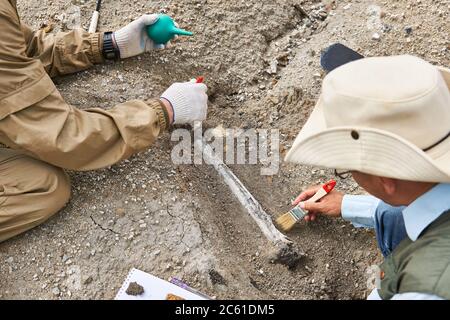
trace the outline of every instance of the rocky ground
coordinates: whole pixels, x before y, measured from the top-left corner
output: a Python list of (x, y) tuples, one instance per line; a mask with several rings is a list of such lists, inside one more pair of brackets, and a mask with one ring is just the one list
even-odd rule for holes
[[(174, 165), (169, 157), (174, 144), (166, 132), (152, 149), (114, 166), (96, 172), (70, 173), (73, 183), (73, 198), (65, 209), (45, 224), (21, 236), (0, 244), (0, 298), (7, 299), (109, 299), (114, 297), (130, 269), (134, 267), (164, 278), (176, 275), (203, 292), (221, 299), (361, 299), (367, 297), (370, 266), (380, 261), (373, 233), (367, 230), (355, 229), (347, 222), (322, 218), (316, 223), (302, 223), (288, 235), (305, 256), (293, 270), (267, 260), (267, 241), (212, 168), (206, 165)], [(450, 0), (386, 1), (313, 1), (279, 0), (267, 2), (252, 0), (215, 0), (137, 1), (113, 0), (104, 2), (99, 27), (101, 31), (115, 30), (144, 13), (165, 11), (176, 18), (179, 25), (194, 32), (194, 38), (180, 38), (168, 49), (118, 63), (97, 66), (88, 71), (54, 80), (68, 102), (80, 108), (95, 107), (107, 108), (129, 99), (157, 96), (174, 81), (183, 81), (199, 75), (205, 76), (210, 96), (210, 112), (204, 127), (280, 129), (282, 156), (288, 150), (318, 97), (323, 76), (319, 63), (321, 50), (334, 42), (341, 42), (368, 56), (414, 53), (435, 64), (450, 66)], [(270, 177), (260, 176), (260, 165), (236, 165), (231, 167), (268, 212), (275, 217), (289, 208), (289, 200), (309, 185), (323, 182), (333, 176), (329, 170), (282, 164), (278, 174)], [(18, 4), (23, 21), (36, 28), (54, 23), (54, 32), (70, 29), (74, 24), (66, 13), (80, 10), (82, 27), (87, 28), (94, 4), (93, 0), (48, 0), (38, 1), (22, 0)], [(340, 189), (350, 193), (361, 192), (352, 181), (338, 181)]]

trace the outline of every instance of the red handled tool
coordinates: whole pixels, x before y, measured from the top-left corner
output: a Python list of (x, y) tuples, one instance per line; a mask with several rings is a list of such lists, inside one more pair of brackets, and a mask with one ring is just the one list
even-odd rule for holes
[[(288, 212), (280, 216), (276, 221), (280, 228), (285, 231), (289, 231), (296, 223), (304, 218), (308, 213), (300, 207), (299, 203), (297, 206), (292, 209)], [(336, 184), (336, 180), (331, 180), (326, 183), (310, 198), (305, 202), (317, 202), (331, 192), (335, 188)], [(293, 202), (297, 202), (298, 197), (297, 199)]]

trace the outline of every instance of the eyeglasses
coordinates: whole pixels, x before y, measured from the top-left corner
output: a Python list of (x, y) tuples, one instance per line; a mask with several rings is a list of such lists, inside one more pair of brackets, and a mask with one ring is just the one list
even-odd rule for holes
[(348, 179), (351, 175), (351, 171), (338, 171), (336, 168), (334, 171), (334, 175), (339, 178), (342, 179)]

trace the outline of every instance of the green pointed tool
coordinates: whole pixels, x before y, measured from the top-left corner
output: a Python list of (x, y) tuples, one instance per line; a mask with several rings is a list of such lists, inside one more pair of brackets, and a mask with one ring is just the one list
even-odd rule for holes
[(165, 44), (171, 40), (177, 35), (192, 36), (194, 33), (181, 29), (177, 28), (172, 18), (164, 14), (160, 14), (157, 22), (147, 27), (147, 33), (150, 38), (158, 45)]

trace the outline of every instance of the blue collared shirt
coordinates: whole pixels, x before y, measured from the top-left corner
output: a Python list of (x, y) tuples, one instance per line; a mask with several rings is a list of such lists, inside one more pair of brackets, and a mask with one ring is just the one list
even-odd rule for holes
[(403, 210), (403, 215), (408, 236), (412, 241), (416, 241), (421, 234), (427, 227), (444, 213), (450, 209), (450, 184), (440, 184), (418, 198), (416, 200)]
[[(444, 213), (450, 209), (450, 184), (439, 184), (418, 198), (408, 206), (403, 209), (402, 213), (405, 224), (406, 233), (412, 241), (416, 241), (421, 234), (427, 227)], [(381, 200), (371, 196), (359, 196), (345, 195), (342, 204), (342, 217), (346, 220), (351, 222), (357, 227), (364, 227), (373, 228), (375, 225), (375, 214)], [(396, 295), (393, 299), (405, 297), (409, 299), (438, 299), (440, 298), (432, 295), (417, 293), (407, 293), (402, 295)], [(374, 298), (375, 292), (369, 297)]]

